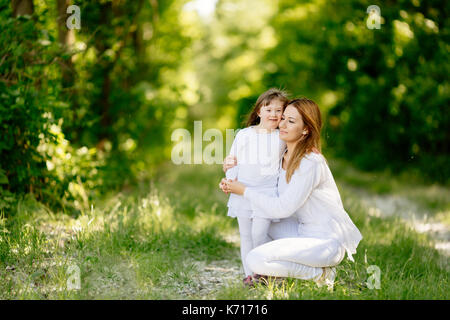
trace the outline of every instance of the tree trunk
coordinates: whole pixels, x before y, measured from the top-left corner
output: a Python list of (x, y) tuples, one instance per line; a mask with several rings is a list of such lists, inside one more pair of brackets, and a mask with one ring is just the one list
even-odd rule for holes
[(32, 15), (34, 12), (34, 8), (33, 1), (31, 0), (12, 0), (11, 3), (12, 8), (13, 12), (13, 17), (17, 17), (23, 15)]
[[(64, 51), (70, 50), (74, 42), (74, 31), (66, 27), (66, 23), (67, 13), (66, 11), (68, 6), (70, 6), (71, 0), (57, 0), (57, 6), (58, 14), (57, 19), (58, 35), (58, 39)], [(65, 88), (72, 87), (74, 82), (74, 71), (73, 64), (71, 58), (70, 58), (65, 61), (65, 65), (62, 69), (63, 87)]]
[[(98, 129), (98, 141), (97, 148), (103, 150), (104, 142), (110, 138), (110, 127), (112, 123), (110, 113), (110, 98), (109, 100), (111, 85), (110, 73), (112, 69), (111, 63), (100, 58), (97, 62), (96, 71), (97, 77), (101, 78), (101, 89), (96, 102), (99, 117), (100, 115), (100, 125)], [(103, 30), (98, 33), (95, 40), (95, 46), (100, 57), (103, 56), (103, 53), (110, 48), (108, 40), (108, 34)], [(104, 26), (110, 25), (113, 12), (112, 2), (107, 2), (100, 5), (102, 14), (100, 15), (99, 25)]]
[[(65, 93), (68, 97), (68, 99), (71, 103), (71, 108), (73, 112), (73, 118), (69, 121), (65, 127), (65, 133), (68, 139), (74, 142), (78, 141), (78, 137), (80, 129), (78, 124), (79, 120), (77, 116), (77, 111), (79, 107), (77, 96), (77, 92), (75, 86), (76, 74), (73, 62), (72, 61), (72, 56), (63, 61), (61, 65), (62, 86)], [(63, 52), (70, 52), (75, 41), (75, 37), (74, 30), (67, 28), (66, 24), (66, 20), (68, 16), (67, 9), (71, 4), (72, 0), (57, 0), (57, 16), (56, 23), (58, 30), (58, 40), (62, 48)]]
[[(136, 11), (128, 26), (120, 37), (122, 39), (120, 47), (116, 52), (116, 58), (111, 62), (104, 62), (101, 73), (103, 76), (102, 88), (98, 103), (101, 108), (100, 111), (100, 136), (99, 134), (100, 141), (99, 146), (102, 146), (105, 139), (112, 139), (113, 145), (115, 144), (116, 137), (111, 136), (111, 128), (113, 121), (110, 110), (111, 106), (110, 95), (112, 82), (110, 74), (120, 57), (122, 50), (126, 47), (128, 39), (132, 33), (132, 28), (137, 22), (138, 17), (143, 5), (144, 1), (140, 0), (137, 5)], [(108, 2), (102, 9), (103, 13), (100, 20), (100, 25), (108, 25), (111, 14), (116, 14), (121, 15), (120, 7), (114, 8)], [(97, 38), (96, 46), (100, 56), (107, 48), (105, 45), (106, 41), (99, 35)]]

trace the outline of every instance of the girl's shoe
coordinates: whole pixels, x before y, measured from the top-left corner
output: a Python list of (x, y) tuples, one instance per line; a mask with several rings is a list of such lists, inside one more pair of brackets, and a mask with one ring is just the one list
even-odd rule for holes
[(318, 286), (318, 287), (322, 287), (323, 285), (327, 285), (328, 290), (331, 291), (333, 290), (335, 278), (336, 276), (336, 271), (334, 267), (323, 267), (323, 272), (320, 277), (314, 280)]
[(253, 279), (251, 275), (247, 276), (247, 277), (243, 279), (243, 283), (245, 287), (246, 286), (253, 287), (254, 285), (255, 284)]

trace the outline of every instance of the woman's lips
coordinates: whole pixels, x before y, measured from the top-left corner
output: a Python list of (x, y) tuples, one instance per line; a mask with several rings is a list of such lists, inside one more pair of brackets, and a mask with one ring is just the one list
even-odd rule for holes
[(287, 132), (282, 130), (280, 130), (280, 134), (287, 134)]

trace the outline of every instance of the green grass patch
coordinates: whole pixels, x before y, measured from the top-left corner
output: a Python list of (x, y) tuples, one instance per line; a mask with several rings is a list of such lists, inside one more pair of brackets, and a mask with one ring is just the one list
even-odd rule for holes
[[(444, 258), (435, 250), (431, 239), (408, 228), (401, 220), (393, 218), (382, 219), (368, 215), (367, 210), (357, 197), (344, 188), (341, 192), (347, 210), (363, 235), (354, 263), (347, 260), (337, 267), (337, 281), (333, 293), (318, 287), (311, 281), (288, 279), (280, 284), (272, 283), (267, 287), (261, 286), (251, 289), (243, 287), (238, 243), (225, 240), (237, 232), (237, 221), (226, 216), (226, 196), (217, 188), (222, 174), (218, 166), (180, 166), (166, 165), (152, 183), (143, 183), (134, 190), (108, 196), (92, 204), (90, 209), (77, 216), (72, 216), (64, 212), (52, 212), (29, 197), (19, 203), (17, 212), (10, 219), (2, 218), (0, 224), (0, 299), (268, 299), (448, 299), (449, 285), (448, 258)], [(380, 289), (370, 288), (371, 264), (380, 269)], [(73, 269), (80, 268), (80, 290), (71, 290), (67, 280), (73, 279)]]

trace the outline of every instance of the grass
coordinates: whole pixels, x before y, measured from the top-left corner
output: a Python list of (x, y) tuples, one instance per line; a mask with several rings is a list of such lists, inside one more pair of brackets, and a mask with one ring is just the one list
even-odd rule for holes
[[(78, 216), (71, 216), (62, 212), (52, 212), (29, 197), (23, 200), (13, 218), (0, 219), (0, 299), (265, 299), (449, 299), (449, 269), (448, 258), (442, 257), (433, 247), (433, 242), (428, 236), (411, 230), (398, 218), (382, 218), (368, 215), (366, 208), (348, 185), (348, 181), (361, 179), (361, 175), (336, 169), (339, 184), (345, 207), (363, 235), (354, 263), (346, 259), (337, 268), (337, 281), (333, 293), (308, 281), (289, 279), (280, 284), (271, 283), (268, 287), (244, 288), (241, 284), (242, 277), (236, 221), (226, 216), (226, 197), (217, 187), (222, 174), (218, 166), (166, 166), (161, 168), (158, 178), (148, 184), (144, 182), (133, 190), (109, 195), (93, 204)], [(366, 268), (374, 264), (381, 270), (380, 289), (369, 289), (367, 282), (371, 275)], [(70, 266), (80, 269), (80, 290), (69, 290), (68, 280), (74, 279)], [(444, 213), (448, 204), (430, 200), (422, 204)], [(397, 186), (391, 187), (390, 193), (404, 192), (399, 181)], [(361, 183), (358, 188), (368, 187)]]

